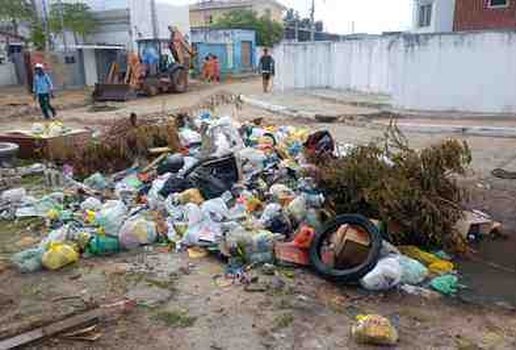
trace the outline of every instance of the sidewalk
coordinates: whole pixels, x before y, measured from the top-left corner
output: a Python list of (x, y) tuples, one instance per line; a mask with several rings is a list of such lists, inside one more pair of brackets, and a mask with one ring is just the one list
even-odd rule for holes
[(317, 120), (323, 122), (341, 122), (353, 126), (382, 129), (387, 125), (393, 117), (398, 119), (398, 125), (402, 131), (413, 133), (447, 134), (509, 138), (516, 138), (516, 115), (505, 114), (493, 115), (475, 113), (453, 112), (403, 111), (392, 109), (388, 96), (329, 90), (298, 90), (281, 93), (277, 92), (270, 94), (256, 94), (243, 97), (243, 101), (249, 105), (285, 116)]

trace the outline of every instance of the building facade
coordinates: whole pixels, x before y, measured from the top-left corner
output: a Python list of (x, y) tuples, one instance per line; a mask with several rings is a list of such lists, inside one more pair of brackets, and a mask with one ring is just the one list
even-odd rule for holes
[(417, 33), (425, 33), (448, 32), (453, 31), (454, 25), (454, 18), (455, 4), (456, 0), (415, 0), (413, 10), (413, 24), (412, 32)]
[(206, 1), (202, 1), (190, 6), (190, 25), (193, 27), (207, 27), (214, 23), (225, 14), (231, 11), (253, 10), (260, 16), (265, 15), (270, 16), (271, 19), (278, 22), (282, 22), (284, 13), (286, 11), (286, 7), (277, 1), (273, 0), (252, 1), (248, 0), (210, 0)]
[(496, 29), (512, 29), (516, 28), (516, 0), (456, 0), (455, 16), (454, 31)]
[(253, 70), (257, 63), (256, 50), (256, 34), (255, 30), (225, 29), (196, 28), (191, 30), (191, 38), (192, 44), (197, 54), (195, 63), (196, 71), (199, 73), (202, 69), (204, 58), (210, 55), (216, 55), (220, 63), (221, 73), (226, 74), (236, 74), (248, 72)]

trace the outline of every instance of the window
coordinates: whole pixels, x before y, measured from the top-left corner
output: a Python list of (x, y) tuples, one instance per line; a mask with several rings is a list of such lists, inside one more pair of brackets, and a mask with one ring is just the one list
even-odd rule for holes
[(432, 4), (419, 5), (418, 20), (419, 27), (427, 27), (431, 25), (432, 13)]
[(491, 8), (504, 8), (509, 6), (509, 0), (488, 0), (488, 7)]

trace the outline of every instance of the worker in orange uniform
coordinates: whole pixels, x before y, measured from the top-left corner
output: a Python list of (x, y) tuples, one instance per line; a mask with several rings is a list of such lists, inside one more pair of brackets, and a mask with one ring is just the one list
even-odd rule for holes
[(218, 57), (219, 56), (214, 55), (212, 56), (213, 66), (213, 81), (218, 82), (220, 82), (220, 63)]

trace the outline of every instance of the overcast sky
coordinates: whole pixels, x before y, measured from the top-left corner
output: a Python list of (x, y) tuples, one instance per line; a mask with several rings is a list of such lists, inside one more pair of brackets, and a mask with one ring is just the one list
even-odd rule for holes
[[(413, 0), (316, 0), (316, 19), (324, 21), (327, 30), (333, 32), (343, 34), (350, 33), (354, 24), (354, 33), (380, 33), (384, 31), (396, 31), (408, 29), (411, 25), (412, 7)], [(311, 4), (311, 0), (278, 0), (289, 7), (292, 7), (299, 11), (302, 16), (308, 16)], [(172, 3), (179, 4), (192, 3), (196, 1), (192, 0), (164, 0)]]

